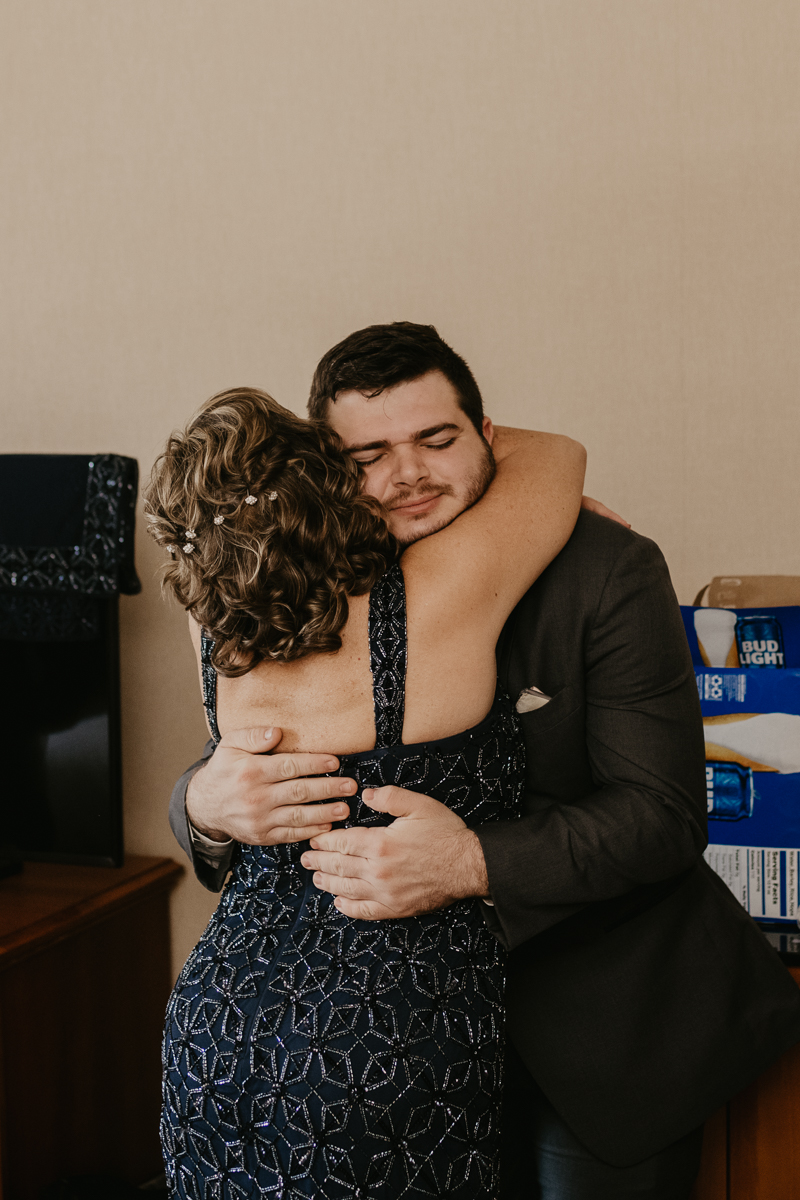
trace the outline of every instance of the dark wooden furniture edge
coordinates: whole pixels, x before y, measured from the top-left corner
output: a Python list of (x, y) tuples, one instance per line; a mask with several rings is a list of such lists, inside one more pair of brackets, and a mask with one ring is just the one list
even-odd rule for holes
[[(142, 857), (140, 869), (131, 874), (127, 870), (120, 880), (86, 898), (59, 910), (56, 915), (48, 916), (0, 938), (0, 971), (74, 934), (77, 928), (86, 928), (103, 920), (111, 913), (140, 902), (143, 896), (170, 890), (185, 871), (181, 865), (168, 858)], [(137, 861), (135, 856), (126, 859), (126, 866), (130, 867)]]

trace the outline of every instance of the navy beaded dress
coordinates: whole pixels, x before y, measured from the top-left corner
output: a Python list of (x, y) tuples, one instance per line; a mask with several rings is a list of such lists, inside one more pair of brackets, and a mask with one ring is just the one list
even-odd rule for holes
[[(266, 847), (240, 845), (221, 902), (178, 979), (168, 1009), (164, 1046), (163, 1146), (172, 1195), (199, 1200), (272, 1197), (276, 1200), (420, 1200), (437, 1196), (460, 1200), (492, 1200), (497, 1194), (503, 1035), (504, 952), (481, 918), (481, 901), (463, 901), (421, 917), (370, 922), (350, 919), (334, 908), (332, 895), (317, 890), (299, 860), (308, 842)], [(371, 811), (360, 799), (361, 788), (395, 784), (435, 796), (471, 825), (518, 816), (525, 754), (516, 716), (507, 697), (498, 694), (488, 715), (476, 727), (451, 737), (413, 745), (402, 745), (406, 650), (405, 593), (401, 569), (395, 564), (380, 580), (370, 595), (369, 636), (377, 737), (375, 750), (342, 756), (338, 773), (355, 778), (360, 788), (348, 824), (385, 825), (393, 818)], [(216, 676), (210, 661), (211, 643), (203, 639), (204, 691), (212, 734), (218, 739), (215, 710)]]

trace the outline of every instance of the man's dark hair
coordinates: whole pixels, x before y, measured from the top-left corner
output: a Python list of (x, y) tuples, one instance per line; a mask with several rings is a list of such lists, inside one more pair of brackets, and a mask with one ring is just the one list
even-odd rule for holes
[(338, 393), (353, 389), (373, 397), (398, 384), (411, 381), (431, 371), (439, 370), (457, 391), (460, 407), (478, 431), (482, 435), (483, 407), (481, 394), (467, 362), (447, 345), (433, 326), (404, 322), (376, 325), (354, 332), (327, 352), (317, 366), (312, 382), (308, 411), (312, 419), (326, 421), (329, 403), (335, 403)]

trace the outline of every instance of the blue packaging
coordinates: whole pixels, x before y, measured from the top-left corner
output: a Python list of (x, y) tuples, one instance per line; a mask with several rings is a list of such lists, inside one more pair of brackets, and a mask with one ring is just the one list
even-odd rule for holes
[[(706, 666), (760, 668), (768, 667), (800, 669), (800, 606), (722, 609), (682, 606), (681, 611), (693, 662), (696, 667)], [(698, 626), (702, 630), (702, 624), (716, 621), (722, 624), (716, 635), (723, 638), (718, 657), (710, 656), (698, 635)], [(726, 622), (729, 627), (728, 638), (723, 637)], [(725, 644), (730, 647), (725, 654)]]
[(682, 607), (682, 614), (693, 659), (706, 739), (706, 770), (709, 842), (704, 858), (756, 920), (795, 925), (800, 907), (800, 607), (789, 606), (780, 608), (717, 610)]
[(754, 795), (753, 772), (751, 768), (746, 768), (735, 763), (708, 761), (706, 767), (707, 810), (709, 819), (735, 821), (752, 816)]
[(782, 626), (777, 616), (766, 614), (754, 614), (747, 616), (739, 616), (736, 621), (735, 634), (740, 666), (758, 669), (781, 668), (786, 667)]

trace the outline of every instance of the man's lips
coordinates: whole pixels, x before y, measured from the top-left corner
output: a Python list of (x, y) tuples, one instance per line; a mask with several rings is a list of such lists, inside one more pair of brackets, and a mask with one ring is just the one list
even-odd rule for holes
[(440, 498), (441, 493), (425, 496), (417, 500), (406, 502), (392, 506), (390, 511), (411, 515), (428, 511)]

